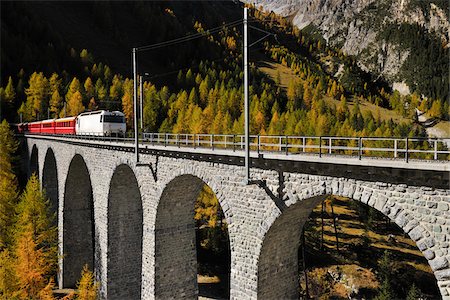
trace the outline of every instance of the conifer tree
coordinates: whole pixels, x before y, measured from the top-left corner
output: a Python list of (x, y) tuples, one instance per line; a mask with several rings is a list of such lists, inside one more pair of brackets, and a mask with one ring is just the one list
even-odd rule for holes
[(5, 95), (4, 94), (5, 100), (5, 101), (11, 105), (13, 104), (16, 98), (16, 94), (11, 76), (10, 76), (6, 87), (4, 91)]
[(287, 97), (288, 99), (287, 108), (289, 111), (293, 111), (299, 108), (298, 102), (299, 98), (299, 96), (297, 92), (298, 89), (297, 88), (296, 82), (294, 80), (290, 80), (290, 81), (287, 88)]
[(61, 89), (62, 80), (57, 73), (53, 73), (50, 78), (49, 81), (50, 93), (52, 96), (54, 92), (57, 91), (58, 91), (59, 94)]
[(30, 178), (22, 195), (16, 209), (17, 215), (17, 220), (15, 228), (15, 250), (16, 262), (15, 271), (18, 281), (21, 297), (26, 298), (37, 299), (39, 294), (49, 284), (52, 275), (56, 272), (57, 258), (57, 235), (56, 228), (52, 224), (55, 216), (50, 212), (50, 205), (45, 193), (40, 190), (40, 185), (37, 177), (34, 173)]
[(205, 104), (207, 100), (209, 91), (210, 89), (210, 85), (209, 76), (207, 75), (204, 80), (203, 80), (199, 86), (199, 92), (200, 100), (202, 104)]
[(80, 92), (81, 91), (76, 91), (71, 97), (68, 102), (67, 105), (67, 116), (75, 116), (84, 111), (86, 109), (85, 108), (82, 102), (82, 96)]
[(80, 92), (80, 96), (82, 96), (82, 90), (80, 81), (75, 77), (74, 77), (70, 84), (70, 85), (66, 94), (65, 97), (66, 102), (70, 102), (73, 96), (76, 92)]
[(406, 300), (416, 300), (420, 298), (421, 296), (420, 290), (418, 289), (414, 283), (413, 283), (411, 287), (408, 292)]
[(18, 285), (18, 279), (15, 272), (16, 265), (15, 258), (11, 252), (7, 247), (6, 249), (0, 250), (0, 299), (13, 299), (17, 297)]
[(41, 117), (43, 112), (47, 113), (46, 112), (48, 106), (49, 88), (49, 83), (47, 79), (42, 72), (38, 73), (34, 72), (31, 76), (29, 80), (29, 87), (25, 91), (27, 98), (25, 107), (25, 111), (24, 120), (36, 120), (39, 114)]
[(115, 75), (113, 78), (111, 88), (110, 86), (110, 91), (109, 96), (112, 101), (116, 101), (120, 99), (122, 95), (122, 81), (119, 76)]
[(441, 101), (437, 100), (434, 100), (432, 104), (430, 110), (427, 112), (431, 115), (429, 116), (440, 118), (442, 115), (442, 108)]
[(14, 222), (14, 207), (18, 196), (17, 189), (17, 180), (13, 171), (13, 167), (12, 163), (14, 154), (17, 149), (18, 145), (14, 138), (13, 132), (10, 129), (6, 120), (3, 120), (0, 126), (0, 250), (11, 244), (12, 235), (10, 231)]
[(220, 205), (214, 193), (208, 185), (204, 185), (201, 191), (195, 204), (195, 214), (194, 219), (199, 222), (204, 222), (211, 227), (215, 227), (219, 221), (218, 218), (219, 217), (218, 212), (220, 208)]
[(56, 117), (58, 116), (60, 112), (63, 105), (62, 100), (62, 98), (58, 90), (59, 89), (55, 89), (51, 97), (50, 102), (50, 110), (54, 115)]
[(385, 278), (382, 283), (381, 287), (378, 294), (374, 299), (375, 300), (390, 300), (395, 299), (392, 293), (392, 288), (387, 278)]
[(95, 281), (93, 273), (89, 270), (87, 265), (86, 264), (83, 268), (80, 280), (78, 283), (77, 287), (78, 289), (78, 293), (76, 299), (79, 300), (95, 300), (97, 299), (98, 289), (98, 283)]
[(15, 217), (14, 212), (18, 194), (17, 191), (17, 180), (13, 170), (12, 161), (13, 163), (13, 156), (18, 146), (6, 120), (3, 120), (0, 126), (0, 297), (7, 299), (13, 299), (16, 295), (17, 285), (17, 280), (15, 272), (15, 265), (14, 256), (11, 252), (13, 240), (13, 230)]
[(84, 83), (84, 89), (86, 94), (86, 98), (89, 99), (95, 97), (95, 88), (93, 84), (92, 79), (89, 77), (87, 77)]
[(105, 81), (109, 86), (109, 84), (112, 78), (112, 72), (109, 66), (107, 65), (105, 65), (104, 70), (104, 75), (103, 73)]
[(15, 268), (19, 286), (19, 294), (22, 299), (38, 299), (40, 291), (44, 289), (47, 285), (46, 274), (48, 274), (50, 270), (50, 265), (47, 264), (44, 249), (39, 247), (34, 237), (33, 228), (33, 224), (28, 224), (22, 228), (16, 242), (16, 252), (15, 254), (17, 258)]
[(133, 123), (133, 81), (128, 79), (126, 79), (123, 86), (124, 94), (122, 98), (122, 106), (123, 112), (125, 115), (127, 125), (130, 129)]

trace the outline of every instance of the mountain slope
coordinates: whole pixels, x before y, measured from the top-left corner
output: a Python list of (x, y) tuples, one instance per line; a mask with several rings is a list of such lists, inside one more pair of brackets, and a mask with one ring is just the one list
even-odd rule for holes
[[(318, 31), (329, 44), (342, 49), (345, 54), (357, 56), (360, 67), (384, 78), (392, 83), (406, 81), (411, 91), (416, 91), (430, 97), (443, 99), (448, 97), (448, 79), (449, 29), (448, 2), (441, 0), (422, 1), (414, 0), (308, 0), (301, 1), (286, 0), (245, 0), (254, 5), (287, 17), (297, 26), (301, 29), (308, 28), (314, 31)], [(419, 74), (414, 68), (415, 64), (420, 66)], [(428, 70), (431, 61), (434, 62), (432, 69)], [(425, 80), (426, 86), (421, 84)], [(424, 73), (422, 77), (420, 72)]]

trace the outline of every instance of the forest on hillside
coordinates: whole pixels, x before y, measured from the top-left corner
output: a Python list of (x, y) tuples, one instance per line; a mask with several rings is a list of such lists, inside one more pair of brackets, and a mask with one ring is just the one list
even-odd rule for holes
[[(2, 11), (2, 41), (2, 80), (5, 86), (0, 89), (2, 103), (2, 116), (13, 122), (19, 121), (20, 114), (25, 121), (75, 115), (86, 110), (104, 109), (121, 110), (126, 114), (129, 129), (132, 122), (132, 92), (133, 82), (129, 75), (130, 44), (149, 44), (195, 33), (204, 33), (205, 37), (185, 44), (157, 49), (138, 58), (143, 70), (148, 66), (152, 70), (144, 85), (144, 131), (184, 133), (243, 133), (242, 38), (242, 25), (226, 25), (241, 18), (241, 8), (233, 2), (202, 3), (154, 2), (134, 2), (129, 4), (104, 2), (91, 3), (76, 9), (69, 23), (79, 24), (87, 14), (93, 27), (90, 33), (86, 32), (85, 48), (74, 48), (55, 27), (58, 18), (47, 20), (37, 17), (27, 4), (8, 2)], [(448, 102), (430, 98), (425, 101), (417, 93), (403, 97), (398, 92), (391, 93), (385, 83), (377, 81), (358, 67), (356, 61), (342, 54), (340, 50), (328, 47), (321, 38), (291, 26), (288, 21), (271, 13), (264, 13), (251, 8), (251, 25), (275, 33), (277, 38), (266, 39), (250, 49), (250, 58), (262, 55), (292, 69), (298, 76), (286, 89), (280, 88), (279, 83), (260, 71), (252, 61), (250, 70), (251, 134), (367, 136), (425, 136), (424, 130), (414, 122), (416, 107), (438, 118), (448, 118)], [(400, 123), (384, 118), (379, 111), (361, 111), (359, 105), (368, 102), (394, 111), (411, 121)], [(118, 46), (110, 51), (95, 53), (88, 46), (97, 50), (95, 38), (106, 39), (92, 33), (103, 32)], [(30, 6), (39, 11), (56, 12), (63, 9), (55, 3)], [(127, 30), (126, 25), (137, 27), (129, 20), (132, 14), (140, 23), (139, 30)], [(218, 25), (223, 26), (219, 32), (208, 34), (208, 29)], [(253, 41), (264, 34), (252, 30)], [(329, 99), (338, 99), (339, 105), (330, 104)], [(101, 56), (111, 63), (101, 61)], [(79, 43), (75, 37), (73, 43)]]

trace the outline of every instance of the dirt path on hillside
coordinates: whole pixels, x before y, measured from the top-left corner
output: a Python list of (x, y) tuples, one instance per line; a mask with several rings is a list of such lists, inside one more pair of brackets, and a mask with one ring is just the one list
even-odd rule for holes
[[(450, 122), (446, 121), (439, 121), (438, 123), (433, 126), (427, 127), (425, 129), (429, 137), (444, 138), (445, 138), (449, 139), (445, 143), (448, 149), (449, 147), (450, 149)], [(419, 110), (416, 109), (416, 110), (418, 114), (418, 121), (422, 123), (426, 123), (432, 118), (430, 118), (425, 114)]]

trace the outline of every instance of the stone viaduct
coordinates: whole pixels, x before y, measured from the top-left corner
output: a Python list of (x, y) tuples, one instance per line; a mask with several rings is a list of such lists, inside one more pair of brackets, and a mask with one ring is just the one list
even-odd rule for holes
[(228, 226), (231, 254), (230, 297), (234, 299), (298, 299), (297, 276), (297, 255), (302, 227), (314, 207), (328, 195), (340, 195), (365, 203), (386, 215), (407, 233), (414, 240), (434, 271), (442, 297), (450, 300), (450, 209), (449, 165), (444, 163), (374, 159), (363, 159), (308, 155), (288, 156), (269, 154), (252, 158), (251, 176), (255, 184), (244, 185), (243, 153), (229, 151), (153, 146), (141, 148), (141, 163), (136, 165), (133, 146), (129, 144), (26, 135), (23, 139), (24, 150), (28, 152), (28, 171), (37, 173), (57, 215), (59, 235), (60, 266), (59, 287), (74, 287), (84, 263), (93, 268), (100, 283), (101, 299), (143, 299), (196, 298), (198, 294), (194, 220), (194, 203), (203, 184), (207, 184), (215, 193), (223, 209)]

